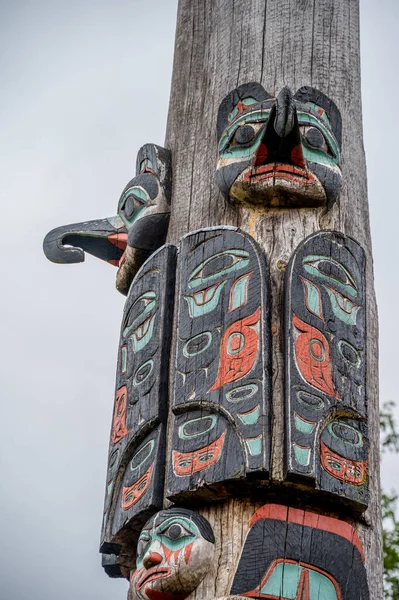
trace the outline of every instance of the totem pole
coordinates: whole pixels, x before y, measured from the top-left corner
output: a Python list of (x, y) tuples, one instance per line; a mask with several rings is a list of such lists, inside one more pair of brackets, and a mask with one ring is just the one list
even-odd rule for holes
[(148, 143), (138, 153), (136, 175), (123, 190), (115, 217), (57, 228), (48, 234), (43, 245), (48, 258), (56, 262), (80, 262), (86, 251), (117, 266), (117, 289), (127, 296), (121, 328), (109, 450), (100, 549), (107, 574), (129, 579), (129, 600), (171, 600), (250, 597), (291, 600), (382, 600), (381, 540), (378, 437), (377, 328), (361, 117), (359, 50), (359, 8), (357, 0), (245, 0), (180, 0), (171, 95), (165, 149)]

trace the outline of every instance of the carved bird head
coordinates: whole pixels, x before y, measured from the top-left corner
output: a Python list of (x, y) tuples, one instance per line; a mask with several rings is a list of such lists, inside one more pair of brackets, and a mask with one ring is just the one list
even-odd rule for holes
[(83, 262), (87, 252), (118, 267), (116, 286), (119, 291), (126, 295), (137, 271), (146, 259), (165, 242), (169, 222), (171, 190), (171, 158), (170, 151), (153, 144), (146, 144), (138, 152), (136, 164), (136, 175), (125, 187), (118, 202), (117, 215), (106, 219), (94, 220), (59, 227), (49, 232), (44, 239), (43, 248), (48, 259), (57, 263), (74, 263)]

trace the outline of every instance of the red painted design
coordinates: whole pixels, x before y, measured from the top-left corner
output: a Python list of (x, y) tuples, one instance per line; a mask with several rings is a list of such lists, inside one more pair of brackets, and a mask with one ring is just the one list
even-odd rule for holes
[(123, 487), (122, 492), (122, 509), (127, 510), (137, 503), (143, 496), (146, 492), (148, 488), (151, 481), (152, 473), (154, 464), (152, 464), (143, 476), (138, 479), (132, 486), (127, 487)]
[(368, 461), (354, 461), (337, 454), (327, 447), (323, 441), (320, 441), (320, 450), (321, 464), (325, 471), (338, 480), (358, 486), (363, 485), (366, 483), (368, 476)]
[(258, 148), (256, 155), (254, 164), (257, 166), (260, 165), (264, 164), (267, 158), (268, 152), (266, 145), (263, 143), (261, 143)]
[(310, 385), (340, 400), (340, 397), (334, 389), (331, 372), (331, 365), (328, 341), (322, 332), (306, 323), (301, 320), (294, 314), (293, 317), (293, 324), (300, 333), (295, 340), (295, 351), (296, 365), (304, 380)]
[(194, 542), (191, 542), (191, 543), (184, 547), (184, 558), (186, 565), (189, 562), (193, 546)]
[(184, 453), (173, 450), (173, 465), (174, 471), (177, 476), (187, 476), (204, 470), (217, 463), (221, 455), (223, 449), (226, 432), (224, 432), (219, 438), (207, 446), (195, 451)]
[(209, 391), (218, 389), (226, 384), (237, 380), (247, 375), (254, 365), (259, 351), (259, 334), (260, 306), (253, 314), (238, 321), (229, 326), (225, 332), (221, 342), (219, 367), (216, 381)]
[(129, 431), (126, 426), (127, 406), (127, 402), (128, 396), (127, 387), (123, 386), (116, 391), (115, 404), (112, 427), (111, 434), (111, 439), (113, 444), (115, 444), (121, 440), (125, 436), (129, 433)]
[(257, 166), (244, 173), (243, 177), (244, 181), (251, 183), (257, 182), (266, 179), (271, 178), (275, 179), (280, 178), (284, 178), (303, 185), (314, 184), (316, 180), (312, 173), (306, 169), (292, 165), (279, 163), (271, 163), (266, 165)]
[(127, 246), (128, 233), (117, 233), (109, 235), (107, 239), (115, 246), (121, 250), (125, 250)]
[(334, 518), (320, 515), (311, 512), (276, 504), (266, 504), (254, 513), (250, 521), (250, 528), (258, 521), (262, 519), (267, 519), (280, 520), (289, 523), (295, 523), (312, 528), (330, 532), (338, 535), (346, 539), (354, 545), (359, 551), (364, 562), (364, 552), (363, 547), (357, 533), (352, 526), (347, 523)]
[(291, 153), (291, 158), (295, 165), (304, 168), (306, 165), (301, 144), (298, 144), (298, 145), (294, 147)]

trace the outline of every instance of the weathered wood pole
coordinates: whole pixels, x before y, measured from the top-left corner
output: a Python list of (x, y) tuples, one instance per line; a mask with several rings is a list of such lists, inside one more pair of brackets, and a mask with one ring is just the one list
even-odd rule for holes
[(289, 600), (383, 600), (380, 511), (377, 319), (369, 222), (360, 92), (359, 1), (353, 0), (180, 0), (170, 104), (165, 149), (148, 143), (137, 152), (136, 175), (124, 188), (114, 217), (60, 227), (50, 232), (43, 243), (47, 257), (56, 262), (81, 262), (86, 251), (117, 266), (117, 289), (127, 296), (121, 327), (100, 549), (107, 574), (130, 579), (129, 600), (175, 600), (244, 597)]
[[(360, 79), (359, 7), (358, 0), (247, 0), (241, 3), (230, 0), (179, 0), (175, 52), (168, 123), (165, 146), (172, 151), (173, 173), (172, 204), (168, 241), (176, 243), (185, 233), (204, 227), (223, 225), (237, 226), (252, 235), (264, 250), (270, 268), (272, 308), (272, 424), (271, 479), (275, 500), (288, 500), (294, 506), (296, 498), (304, 508), (307, 502), (324, 514), (338, 515), (354, 526), (363, 543), (370, 598), (382, 598), (381, 528), (380, 518), (377, 313), (373, 280), (373, 264), (369, 223), (366, 170), (363, 142)], [(322, 496), (307, 496), (302, 488), (291, 487), (287, 495), (279, 485), (284, 479), (284, 442), (285, 436), (284, 397), (284, 324), (283, 288), (285, 267), (298, 245), (309, 235), (322, 230), (334, 230), (352, 237), (364, 248), (366, 255), (367, 353), (366, 386), (369, 426), (369, 506), (363, 517), (345, 509), (338, 498), (327, 507)], [(331, 207), (299, 208), (267, 208), (231, 203), (223, 197), (215, 183), (218, 139), (215, 126), (220, 102), (233, 88), (249, 82), (260, 82), (271, 96), (276, 96), (286, 85), (294, 92), (303, 86), (310, 86), (323, 92), (335, 102), (342, 116), (342, 190), (339, 198)], [(264, 501), (252, 502), (250, 498), (229, 500), (199, 509), (210, 520), (218, 540), (215, 572), (207, 577), (190, 598), (204, 599), (228, 595), (253, 510), (270, 500), (270, 492), (264, 491)]]

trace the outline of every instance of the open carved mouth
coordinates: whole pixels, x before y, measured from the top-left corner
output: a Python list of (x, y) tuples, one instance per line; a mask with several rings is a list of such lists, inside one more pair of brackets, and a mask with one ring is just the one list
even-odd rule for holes
[(272, 164), (258, 166), (248, 170), (244, 175), (244, 180), (252, 183), (267, 179), (273, 179), (282, 178), (291, 180), (294, 182), (302, 184), (313, 184), (315, 180), (314, 176), (306, 169), (287, 164), (271, 163)]
[(140, 580), (137, 585), (137, 589), (139, 589), (145, 584), (151, 581), (162, 578), (168, 576), (171, 572), (170, 568), (153, 567), (146, 572)]

